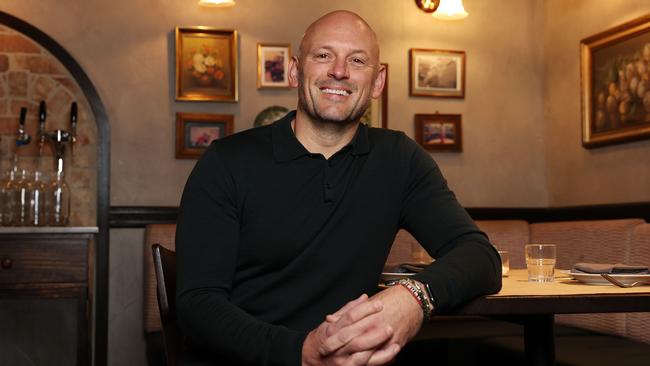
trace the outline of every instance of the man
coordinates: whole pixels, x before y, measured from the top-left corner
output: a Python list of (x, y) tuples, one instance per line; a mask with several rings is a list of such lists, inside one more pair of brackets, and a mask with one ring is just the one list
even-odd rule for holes
[[(403, 346), (417, 333), (425, 317), (450, 309), (478, 295), (500, 290), (500, 261), (497, 253), (457, 202), (431, 157), (401, 132), (369, 128), (359, 122), (371, 99), (381, 95), (386, 72), (379, 62), (379, 48), (375, 34), (365, 21), (352, 12), (334, 11), (317, 20), (307, 29), (301, 43), (299, 55), (290, 61), (289, 82), (300, 91), (297, 110), (273, 124), (239, 133), (213, 142), (193, 171), (183, 193), (177, 231), (178, 290), (178, 317), (191, 349), (214, 361), (228, 360), (225, 364), (262, 365), (381, 365), (391, 362)], [(408, 229), (437, 261), (410, 280), (377, 293), (378, 280), (395, 235), (399, 228)]]

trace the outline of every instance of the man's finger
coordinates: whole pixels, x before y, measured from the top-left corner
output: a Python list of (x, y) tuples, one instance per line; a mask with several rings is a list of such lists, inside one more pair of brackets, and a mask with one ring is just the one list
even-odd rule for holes
[(384, 365), (392, 361), (396, 356), (399, 352), (401, 348), (399, 345), (394, 343), (385, 348), (376, 351), (372, 355), (368, 360), (366, 366), (377, 366)]
[(379, 348), (385, 343), (390, 341), (394, 333), (393, 329), (387, 325), (370, 329), (362, 334), (352, 338), (349, 342), (341, 348), (341, 351), (345, 353), (354, 353), (369, 350), (374, 350)]
[(346, 312), (339, 316), (337, 320), (328, 326), (326, 330), (326, 336), (331, 336), (342, 329), (355, 323), (373, 314), (380, 312), (383, 308), (383, 304), (379, 301), (365, 301), (351, 308)]
[(353, 353), (371, 349), (377, 348), (392, 337), (393, 332), (392, 328), (383, 324), (380, 315), (373, 315), (366, 317), (351, 325), (343, 328), (321, 342), (319, 349), (319, 353), (323, 356), (328, 355), (342, 348), (345, 353)]
[(344, 364), (344, 365), (349, 366), (365, 366), (367, 365), (369, 360), (373, 353), (373, 351), (363, 351), (365, 352), (360, 352), (350, 355), (349, 356), (348, 360)]

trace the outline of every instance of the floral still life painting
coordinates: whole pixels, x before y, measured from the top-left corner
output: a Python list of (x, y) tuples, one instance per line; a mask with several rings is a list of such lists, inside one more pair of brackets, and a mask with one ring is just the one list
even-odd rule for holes
[(650, 137), (650, 15), (649, 15), (582, 40), (581, 49), (583, 116), (583, 146), (592, 147)]
[(202, 27), (194, 28), (176, 28), (176, 96), (177, 100), (200, 101), (225, 101), (230, 102), (237, 101), (237, 70), (236, 47), (236, 32), (218, 30)]
[(176, 113), (176, 158), (188, 159), (195, 159), (200, 157), (208, 146), (214, 141), (229, 135), (233, 133), (234, 119), (233, 115), (204, 114), (188, 113)]

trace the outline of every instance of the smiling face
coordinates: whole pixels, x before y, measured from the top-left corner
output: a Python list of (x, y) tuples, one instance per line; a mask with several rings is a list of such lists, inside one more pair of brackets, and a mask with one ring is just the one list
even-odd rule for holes
[(291, 86), (299, 88), (298, 116), (308, 117), (312, 122), (329, 123), (348, 123), (357, 122), (369, 105), (370, 99), (379, 97), (383, 88), (385, 72), (379, 64), (379, 50), (375, 34), (363, 20), (353, 13), (338, 10), (323, 17), (314, 23), (307, 30), (300, 45), (300, 56), (292, 58), (289, 70), (289, 79)]

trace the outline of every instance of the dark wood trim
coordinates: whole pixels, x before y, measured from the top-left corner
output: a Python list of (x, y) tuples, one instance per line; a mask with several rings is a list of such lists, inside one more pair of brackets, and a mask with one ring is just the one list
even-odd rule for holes
[(107, 362), (108, 324), (108, 268), (109, 246), (109, 212), (110, 192), (109, 188), (110, 180), (110, 127), (107, 113), (97, 90), (89, 77), (73, 57), (55, 40), (39, 29), (26, 22), (7, 13), (0, 11), (0, 24), (7, 26), (29, 37), (43, 47), (61, 62), (64, 67), (68, 70), (80, 87), (89, 104), (96, 122), (97, 129), (97, 224), (99, 231), (96, 237), (94, 265), (95, 269), (94, 302), (95, 329), (94, 336), (94, 366), (105, 366)]
[[(523, 207), (519, 208), (507, 207), (471, 207), (466, 209), (474, 220), (525, 220), (529, 222), (544, 222), (578, 220), (596, 220), (634, 218), (643, 218), (650, 223), (650, 202), (639, 202), (635, 203), (625, 203), (594, 205), (558, 207), (545, 208), (541, 207), (537, 208)], [(175, 223), (179, 208), (172, 206), (111, 206), (110, 211), (110, 228), (144, 228), (147, 224), (164, 223)]]
[(109, 221), (111, 228), (144, 228), (147, 224), (168, 223), (175, 223), (177, 218), (178, 208), (171, 206), (111, 206), (110, 210)]
[(521, 219), (530, 222), (544, 222), (578, 220), (596, 220), (613, 219), (636, 218), (643, 218), (650, 223), (650, 202), (636, 202), (632, 203), (623, 203), (559, 207), (541, 208), (510, 208), (506, 207), (494, 208), (482, 207), (484, 208), (468, 208), (466, 209), (470, 215), (475, 220), (500, 220)]

